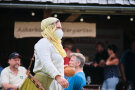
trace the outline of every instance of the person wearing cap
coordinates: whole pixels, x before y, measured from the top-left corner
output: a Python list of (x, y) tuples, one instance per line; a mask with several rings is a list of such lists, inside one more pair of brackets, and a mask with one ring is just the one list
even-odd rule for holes
[(27, 76), (26, 73), (26, 69), (24, 67), (20, 66), (20, 61), (21, 61), (19, 53), (13, 52), (15, 53), (11, 53), (9, 56), (9, 59), (8, 60), (9, 66), (3, 69), (1, 73), (1, 78), (2, 88), (4, 88), (4, 90), (8, 90), (6, 89), (13, 90), (18, 90), (21, 85), (24, 81)]
[(35, 44), (34, 49), (35, 63), (33, 71), (35, 74), (35, 79), (36, 77), (45, 89), (46, 90), (64, 90), (65, 87), (68, 87), (68, 82), (64, 77), (64, 57), (66, 57), (66, 53), (61, 43), (61, 38), (62, 40), (63, 34), (62, 27), (60, 22), (59, 19), (53, 17), (49, 17), (41, 21), (41, 30), (42, 30), (41, 34), (43, 38), (42, 38)]

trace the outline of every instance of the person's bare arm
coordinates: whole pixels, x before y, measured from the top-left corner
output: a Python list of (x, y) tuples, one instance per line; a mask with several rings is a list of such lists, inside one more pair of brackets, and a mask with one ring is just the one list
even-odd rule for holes
[(123, 80), (126, 81), (125, 70), (124, 69), (124, 65), (122, 64), (120, 64), (120, 71), (122, 75)]
[(4, 90), (8, 90), (6, 89), (11, 88), (13, 90), (17, 90), (17, 86), (11, 85), (12, 84), (3, 83), (2, 86), (4, 89)]
[(106, 62), (107, 67), (108, 66), (113, 65), (118, 65), (119, 64), (119, 60), (120, 59), (116, 58), (112, 60), (110, 59), (113, 57), (109, 57)]
[(99, 67), (97, 66), (102, 67), (104, 67), (105, 63), (105, 62), (102, 58), (102, 61), (101, 59), (99, 63), (96, 62), (96, 60), (93, 64), (94, 67)]

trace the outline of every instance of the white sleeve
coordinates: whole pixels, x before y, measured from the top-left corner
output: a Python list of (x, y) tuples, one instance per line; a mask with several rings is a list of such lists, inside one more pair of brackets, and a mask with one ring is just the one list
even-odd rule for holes
[(45, 74), (46, 73), (52, 77), (50, 78), (55, 78), (56, 75), (60, 75), (59, 71), (58, 71), (52, 62), (51, 57), (51, 53), (50, 48), (48, 44), (49, 43), (43, 42), (41, 43), (40, 43), (37, 45), (35, 45), (35, 49), (36, 53), (40, 60), (43, 66), (42, 70)]
[(9, 72), (8, 74), (7, 69), (3, 69), (1, 73), (1, 84), (5, 83), (9, 84)]

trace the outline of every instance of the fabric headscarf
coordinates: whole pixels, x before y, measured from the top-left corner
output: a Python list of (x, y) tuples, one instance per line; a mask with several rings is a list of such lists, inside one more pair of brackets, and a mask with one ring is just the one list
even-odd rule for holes
[(52, 17), (48, 17), (50, 18), (47, 18), (43, 20), (42, 20), (41, 24), (41, 28), (43, 31), (42, 30), (41, 34), (43, 37), (48, 39), (53, 45), (57, 53), (60, 53), (63, 58), (66, 57), (66, 53), (64, 49), (63, 48), (62, 43), (61, 45), (61, 40), (56, 37), (54, 33), (56, 29), (56, 24), (59, 20), (59, 19)]

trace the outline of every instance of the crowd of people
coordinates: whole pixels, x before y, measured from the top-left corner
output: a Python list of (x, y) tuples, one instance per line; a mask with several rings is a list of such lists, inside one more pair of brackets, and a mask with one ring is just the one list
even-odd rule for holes
[[(42, 19), (41, 25), (42, 33), (41, 31), (42, 38), (35, 44), (34, 49), (34, 55), (35, 61), (33, 71), (35, 75), (34, 76), (35, 80), (36, 78), (45, 90), (77, 90), (81, 90), (83, 86), (87, 85), (86, 84), (86, 81), (84, 71), (83, 73), (83, 68), (85, 61), (85, 57), (80, 53), (76, 53), (72, 54), (71, 58), (72, 59), (67, 61), (68, 65), (75, 68), (75, 75), (72, 77), (70, 77), (67, 79), (64, 78), (64, 59), (66, 56), (69, 60), (70, 56), (71, 55), (66, 54), (66, 53), (61, 43), (61, 38), (62, 40), (63, 34), (62, 27), (60, 22), (59, 19), (52, 17), (50, 17), (43, 20)], [(21, 57), (19, 54), (19, 53), (14, 52), (9, 55), (9, 59), (8, 60), (9, 66), (3, 69), (1, 73), (1, 81), (2, 89), (7, 90), (21, 90), (22, 84), (25, 83), (25, 79), (27, 78), (27, 73), (26, 75), (27, 70), (23, 67), (19, 65), (21, 65), (20, 60), (21, 62)], [(32, 84), (28, 83), (29, 86)], [(70, 50), (67, 51), (68, 52), (69, 51), (70, 54)], [(80, 80), (80, 82), (77, 81)]]
[[(62, 27), (59, 19), (52, 17), (50, 17), (43, 20), (42, 19), (41, 25), (42, 33), (41, 31), (42, 38), (35, 44), (34, 49), (34, 55), (35, 61), (33, 70), (34, 74), (34, 78), (36, 78), (41, 84), (45, 90), (82, 90), (85, 85), (86, 87), (86, 75), (83, 66), (84, 68), (85, 62), (85, 55), (81, 54), (79, 49), (76, 49), (74, 53), (72, 50), (72, 43), (70, 42), (65, 43), (63, 48), (61, 41), (63, 34)], [(104, 44), (100, 42), (96, 44), (96, 49), (97, 53), (95, 55), (92, 66), (93, 66), (94, 78), (95, 79), (94, 83), (97, 84), (102, 84), (102, 90), (116, 90), (116, 88), (120, 80), (120, 78), (118, 74), (119, 70), (118, 68), (120, 67), (121, 74), (124, 84), (128, 86), (130, 85), (131, 90), (135, 90), (135, 73), (133, 70), (135, 66), (135, 41), (133, 41), (131, 45), (131, 49), (126, 51), (123, 53), (121, 58), (118, 58), (116, 53), (118, 49), (114, 44), (110, 45), (109, 44), (107, 48), (105, 48)], [(5, 68), (0, 67), (0, 85), (1, 89), (8, 90), (19, 90), (19, 89), (24, 82), (27, 77), (27, 73), (26, 75), (27, 70), (22, 66), (21, 65), (21, 56), (18, 52), (14, 52), (9, 55), (9, 59), (8, 60), (9, 66)], [(67, 66), (67, 65), (74, 68), (75, 72), (76, 73), (72, 76), (68, 77), (69, 76), (64, 75), (64, 67)], [(92, 72), (88, 70), (87, 68), (88, 72)]]
[(119, 57), (118, 58), (117, 53), (118, 47), (117, 49), (116, 45), (108, 45), (108, 46), (105, 50), (105, 48), (104, 44), (100, 42), (98, 44), (97, 42), (96, 49), (97, 53), (95, 55), (91, 69), (91, 72), (94, 72), (94, 75), (91, 75), (93, 79), (92, 78), (92, 83), (95, 84), (100, 84), (102, 86), (102, 90), (116, 90), (118, 83), (122, 83), (122, 85), (121, 90), (135, 90), (135, 78), (134, 80), (135, 73), (133, 72), (133, 68), (135, 68), (135, 41), (132, 41), (131, 46), (131, 48), (127, 50)]

